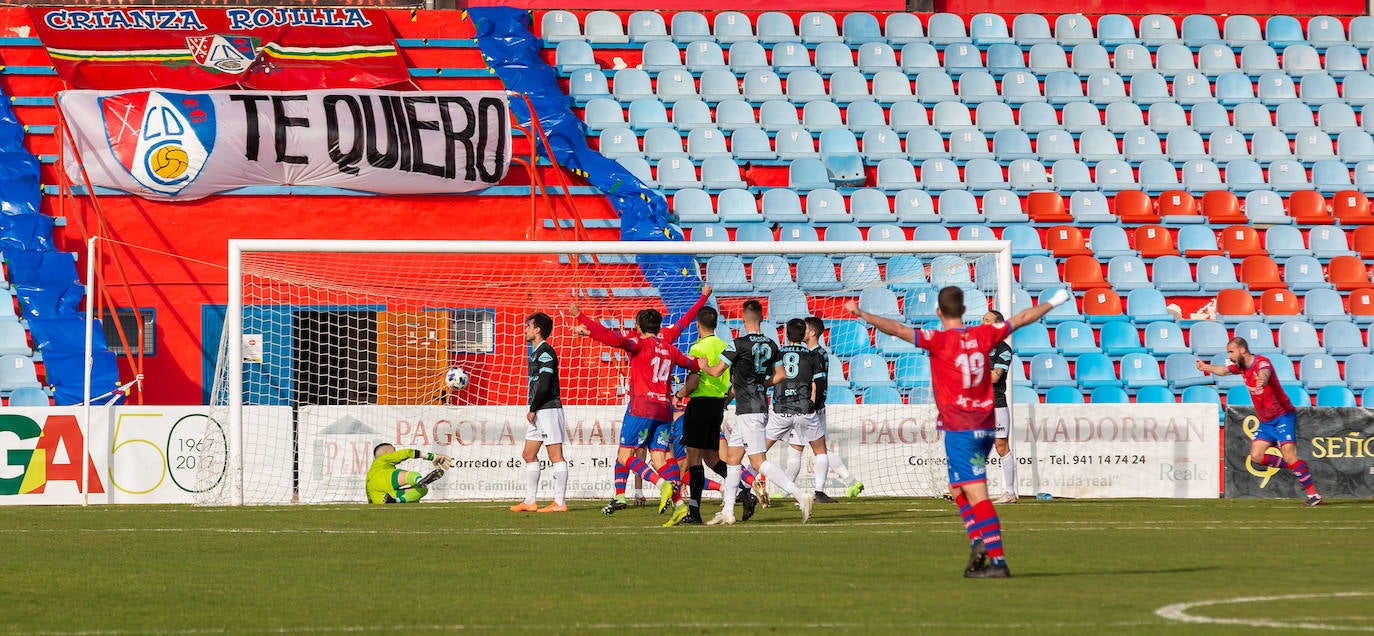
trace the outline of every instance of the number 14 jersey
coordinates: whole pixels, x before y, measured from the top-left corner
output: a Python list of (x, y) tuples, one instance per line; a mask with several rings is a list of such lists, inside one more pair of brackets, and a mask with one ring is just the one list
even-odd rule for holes
[(954, 431), (995, 429), (993, 388), (990, 373), (989, 355), (993, 345), (1005, 339), (1010, 334), (1010, 324), (1004, 323), (998, 325), (983, 325), (952, 330), (915, 329), (915, 345), (930, 352), (933, 395), (939, 414), (938, 428)]

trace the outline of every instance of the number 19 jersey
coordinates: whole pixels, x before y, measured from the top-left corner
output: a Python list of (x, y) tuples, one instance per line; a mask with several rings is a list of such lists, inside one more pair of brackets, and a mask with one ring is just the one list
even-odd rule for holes
[(721, 356), (730, 368), (732, 386), (735, 394), (736, 414), (759, 414), (768, 412), (766, 379), (770, 377), (774, 368), (779, 362), (780, 355), (777, 343), (762, 334), (748, 333), (731, 341)]
[(952, 330), (919, 329), (915, 331), (915, 345), (930, 351), (933, 395), (939, 414), (938, 428), (951, 431), (990, 430), (995, 428), (993, 392), (988, 354), (993, 345), (1005, 339), (1010, 334), (1010, 324), (1004, 323), (998, 325), (983, 325)]

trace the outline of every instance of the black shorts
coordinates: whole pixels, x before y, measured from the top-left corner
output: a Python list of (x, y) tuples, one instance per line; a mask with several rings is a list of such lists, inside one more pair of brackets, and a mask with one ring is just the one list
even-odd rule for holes
[(688, 403), (684, 412), (683, 433), (683, 445), (690, 448), (716, 451), (719, 447), (721, 429), (726, 402), (725, 398), (705, 397), (694, 397)]

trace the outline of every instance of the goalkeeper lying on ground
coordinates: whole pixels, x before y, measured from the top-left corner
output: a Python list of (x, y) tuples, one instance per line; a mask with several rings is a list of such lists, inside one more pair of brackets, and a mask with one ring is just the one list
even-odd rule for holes
[[(366, 478), (366, 491), (368, 502), (373, 504), (392, 503), (415, 503), (427, 494), (429, 485), (443, 476), (446, 468), (453, 467), (453, 458), (412, 449), (396, 450), (392, 444), (382, 443), (374, 447), (374, 460), (369, 468)], [(410, 459), (421, 459), (433, 462), (436, 469), (423, 476), (417, 472), (398, 469), (397, 464)]]

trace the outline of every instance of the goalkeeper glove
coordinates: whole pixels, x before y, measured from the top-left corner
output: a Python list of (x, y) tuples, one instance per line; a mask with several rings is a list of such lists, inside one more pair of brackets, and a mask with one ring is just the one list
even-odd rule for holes
[(1058, 289), (1047, 301), (1051, 307), (1057, 307), (1072, 299), (1072, 295), (1067, 291), (1063, 289)]
[(437, 455), (434, 457), (433, 464), (438, 468), (445, 469), (449, 469), (453, 467), (455, 463), (453, 458), (442, 455)]

